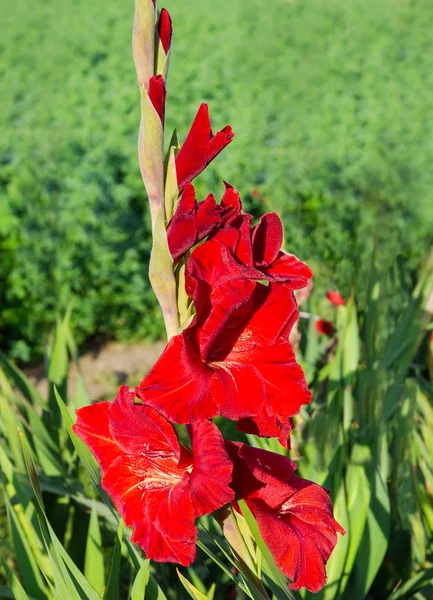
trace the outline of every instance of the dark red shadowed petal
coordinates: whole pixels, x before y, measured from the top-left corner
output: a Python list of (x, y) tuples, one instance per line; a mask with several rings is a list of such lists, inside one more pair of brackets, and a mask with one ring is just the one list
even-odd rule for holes
[(175, 212), (167, 228), (167, 239), (170, 252), (175, 261), (179, 259), (187, 251), (194, 246), (197, 236), (197, 225), (195, 212), (196, 206), (196, 198), (194, 186), (188, 182), (185, 187), (182, 194)]
[(276, 213), (267, 213), (261, 217), (259, 223), (253, 228), (252, 235), (252, 239), (254, 259), (257, 267), (266, 266), (275, 261), (280, 251), (283, 238), (283, 230), (280, 218)]
[(296, 464), (286, 457), (239, 443), (226, 442), (226, 447), (234, 465), (232, 485), (238, 496), (244, 500), (255, 515), (262, 537), (272, 554), (277, 565), (292, 582), (289, 587), (295, 591), (305, 587), (313, 592), (318, 592), (326, 582), (325, 564), (337, 542), (337, 532), (344, 534), (344, 530), (333, 518), (332, 505), (327, 492), (324, 488), (294, 475)]
[(337, 306), (340, 306), (345, 305), (345, 301), (338, 291), (330, 291), (326, 294), (328, 301)]
[(212, 132), (207, 104), (202, 104), (199, 109), (184, 143), (176, 157), (176, 169), (179, 189), (183, 188), (187, 181), (192, 181), (222, 150), (232, 139), (234, 135), (230, 126), (226, 127), (215, 135)]
[(158, 25), (158, 31), (162, 46), (166, 54), (169, 52), (171, 46), (172, 34), (172, 21), (169, 13), (164, 7), (161, 11), (159, 20)]
[(235, 188), (225, 181), (222, 181), (225, 187), (225, 191), (223, 197), (221, 201), (221, 206), (226, 209), (231, 211), (234, 216), (238, 214), (241, 210), (242, 206), (239, 194)]
[(318, 333), (325, 335), (330, 335), (333, 333), (334, 329), (332, 322), (325, 320), (322, 319), (318, 319), (315, 323), (315, 329), (316, 329)]
[(164, 124), (165, 114), (166, 89), (164, 80), (161, 74), (150, 78), (149, 83), (148, 95), (153, 105), (161, 120), (161, 123)]
[(271, 280), (277, 282), (283, 282), (290, 286), (293, 289), (301, 289), (307, 286), (313, 275), (311, 270), (308, 266), (293, 255), (288, 254), (281, 250), (273, 262), (262, 269), (266, 277)]
[(233, 466), (225, 449), (224, 440), (218, 428), (212, 423), (208, 421), (200, 421), (191, 425), (192, 437), (192, 449), (194, 465), (191, 475), (191, 490), (193, 506), (196, 518), (209, 513), (234, 500), (234, 492), (229, 486), (232, 479)]
[(325, 566), (337, 542), (337, 532), (344, 534), (344, 529), (334, 520), (332, 512), (332, 504), (326, 491), (318, 485), (293, 475), (288, 482), (291, 492), (277, 511), (269, 509), (267, 501), (254, 501), (256, 518), (262, 536), (282, 572), (291, 579), (290, 589), (299, 590), (304, 587), (314, 593), (319, 592), (326, 583), (326, 573)]
[(204, 201), (197, 203), (193, 185), (189, 182), (187, 182), (173, 216), (167, 228), (167, 233), (169, 248), (172, 256), (175, 262), (189, 250), (199, 242), (216, 231), (228, 219), (236, 212), (236, 207), (228, 205), (218, 205), (213, 195), (209, 194)]
[(276, 416), (267, 416), (266, 414), (262, 414), (256, 417), (247, 418), (239, 420), (237, 424), (237, 429), (245, 433), (249, 433), (260, 437), (277, 438), (280, 444), (286, 449), (290, 449), (290, 436), (294, 426), (293, 418), (280, 418)]
[(197, 203), (197, 214), (196, 218), (197, 222), (197, 242), (207, 237), (214, 228), (220, 224), (221, 220), (221, 209), (217, 204), (213, 195), (209, 194), (204, 201)]

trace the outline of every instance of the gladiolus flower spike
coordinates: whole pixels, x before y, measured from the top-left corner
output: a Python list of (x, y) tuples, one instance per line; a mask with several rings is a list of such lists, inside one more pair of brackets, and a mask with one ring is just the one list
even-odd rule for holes
[[(243, 211), (238, 192), (227, 183), (220, 204), (212, 194), (198, 202), (191, 182), (234, 137), (230, 125), (213, 135), (207, 103), (201, 105), (178, 155), (172, 146), (164, 163), (162, 155), (168, 66), (173, 27), (168, 12), (163, 9), (157, 21), (155, 0), (137, 0), (133, 41), (135, 61), (142, 99), (142, 119), (140, 131), (140, 167), (151, 204), (154, 245), (151, 258), (151, 281), (162, 308), (169, 339), (159, 360), (133, 391), (122, 386), (113, 402), (102, 402), (78, 409), (74, 433), (89, 447), (101, 467), (103, 486), (127, 525), (132, 527), (132, 541), (145, 550), (147, 558), (190, 566), (196, 557), (196, 519), (232, 503), (239, 510), (237, 500), (243, 499), (256, 518), (262, 536), (281, 571), (291, 580), (290, 587), (318, 592), (326, 582), (325, 565), (343, 529), (334, 519), (328, 491), (295, 475), (296, 464), (284, 456), (225, 439), (212, 419), (218, 415), (235, 421), (238, 430), (263, 437), (277, 438), (288, 450), (296, 413), (311, 400), (311, 394), (288, 337), (299, 315), (294, 291), (304, 288), (313, 276), (308, 266), (282, 249), (283, 226), (275, 212), (263, 215), (255, 226), (250, 215)], [(186, 425), (185, 439), (189, 436), (189, 443), (181, 444), (175, 426)], [(344, 299), (335, 291), (327, 295), (333, 304), (344, 305)], [(319, 332), (331, 332), (326, 321), (316, 322)]]

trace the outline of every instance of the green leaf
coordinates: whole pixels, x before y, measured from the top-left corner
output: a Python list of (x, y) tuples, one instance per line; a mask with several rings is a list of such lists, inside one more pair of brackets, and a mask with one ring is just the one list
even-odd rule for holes
[(26, 583), (26, 588), (31, 595), (40, 600), (46, 599), (45, 586), (35, 558), (32, 552), (28, 538), (17, 516), (13, 507), (10, 503), (9, 499), (5, 496), (5, 502), (9, 526), (15, 557), (17, 561), (22, 578)]
[[(30, 600), (29, 595), (25, 591), (17, 577), (4, 560), (0, 556), (0, 562), (5, 570), (8, 581), (13, 595), (9, 596), (17, 600)], [(2, 595), (0, 591), (0, 597)]]
[(105, 586), (104, 560), (101, 535), (98, 517), (96, 509), (96, 503), (93, 501), (88, 530), (85, 555), (84, 574), (88, 581), (99, 594), (102, 594)]
[[(349, 544), (344, 573), (341, 580), (340, 589), (340, 596), (345, 590), (351, 573), (354, 566), (355, 560), (360, 547), (366, 525), (371, 493), (370, 483), (365, 470), (371, 461), (371, 452), (369, 447), (357, 444), (353, 448), (346, 474), (345, 481), (349, 522), (349, 527), (348, 531), (349, 539)], [(348, 590), (348, 595), (345, 597), (350, 600), (352, 592)]]
[(123, 532), (123, 521), (120, 520), (113, 555), (111, 568), (107, 588), (104, 596), (104, 600), (119, 600), (120, 565), (122, 548)]
[(149, 581), (149, 570), (150, 560), (145, 560), (143, 564), (140, 568), (136, 575), (130, 594), (130, 600), (143, 600), (149, 596), (149, 600), (156, 600), (157, 596), (152, 597), (147, 594), (147, 585)]
[(401, 586), (386, 599), (389, 600), (405, 600), (408, 598), (412, 598), (415, 593), (429, 586), (433, 580), (433, 568), (429, 568), (418, 573), (413, 577)]
[(343, 335), (342, 373), (345, 381), (356, 373), (360, 358), (360, 345), (357, 314), (354, 298), (353, 294), (345, 307), (346, 313), (346, 317)]
[(334, 504), (334, 516), (337, 521), (346, 531), (346, 536), (339, 536), (337, 544), (326, 566), (327, 578), (327, 583), (323, 591), (323, 600), (338, 600), (340, 581), (344, 571), (348, 550), (350, 537), (349, 530), (349, 518), (347, 506), (346, 488), (343, 481), (342, 482), (336, 496)]
[(58, 386), (62, 385), (68, 374), (68, 360), (67, 337), (66, 331), (67, 323), (66, 318), (62, 321), (57, 318), (57, 324), (54, 335), (54, 343), (49, 358), (48, 378), (51, 383)]
[(391, 509), (389, 496), (387, 487), (378, 470), (375, 469), (370, 480), (372, 492), (370, 504), (368, 511), (366, 525), (354, 566), (353, 578), (351, 588), (351, 600), (364, 600), (378, 572), (387, 551), (391, 517), (390, 513)]
[(205, 594), (200, 591), (187, 579), (180, 573), (179, 569), (176, 569), (177, 574), (183, 586), (190, 596), (195, 600), (209, 600), (209, 595)]
[(28, 401), (31, 405), (36, 406), (36, 405), (45, 410), (46, 408), (46, 404), (36, 389), (24, 373), (0, 351), (0, 363), (6, 375), (14, 385)]
[(24, 457), (30, 482), (35, 496), (37, 509), (41, 527), (41, 532), (52, 567), (56, 594), (62, 599), (67, 598), (70, 600), (101, 600), (99, 596), (76, 566), (57, 537), (46, 516), (44, 504), (32, 452), (25, 437), (22, 434), (21, 439)]
[[(16, 413), (12, 408), (10, 395), (9, 397), (4, 394), (0, 394), (0, 417), (3, 429), (7, 438), (9, 450), (11, 454), (15, 467), (18, 471), (25, 472), (25, 467), (20, 447), (20, 440), (18, 432), (18, 428), (22, 426), (22, 424)], [(3, 375), (0, 370), (0, 380)]]

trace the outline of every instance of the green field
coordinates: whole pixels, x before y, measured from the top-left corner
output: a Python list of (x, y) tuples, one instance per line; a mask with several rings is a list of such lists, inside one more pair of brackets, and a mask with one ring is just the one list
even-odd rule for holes
[[(431, 93), (433, 74), (433, 13), (430, 0), (280, 0), (167, 1), (175, 23), (167, 114), (169, 130), (176, 126), (182, 140), (200, 101), (209, 101), (215, 129), (230, 123), (237, 134), (234, 141), (198, 181), (199, 194), (220, 193), (223, 178), (235, 185), (255, 213), (270, 209), (280, 211), (286, 227), (286, 248), (313, 264), (319, 291), (331, 285), (347, 293), (356, 275), (362, 279), (374, 244), (383, 273), (398, 262), (407, 274), (416, 269), (432, 238), (433, 222), (433, 97)], [(43, 0), (11, 3), (0, 0), (3, 27), (0, 41), (2, 93), (0, 97), (0, 344), (11, 348), (15, 357), (27, 359), (38, 353), (44, 342), (41, 332), (52, 327), (58, 307), (65, 307), (72, 293), (76, 298), (73, 319), (79, 342), (96, 334), (120, 338), (157, 337), (162, 326), (147, 283), (146, 267), (149, 251), (149, 230), (144, 192), (137, 166), (138, 95), (130, 46), (133, 2)]]

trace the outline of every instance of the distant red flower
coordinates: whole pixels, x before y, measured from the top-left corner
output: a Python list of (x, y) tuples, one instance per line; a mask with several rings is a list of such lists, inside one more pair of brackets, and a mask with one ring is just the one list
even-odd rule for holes
[(233, 499), (233, 491), (228, 487), (231, 480), (232, 466), (224, 447), (223, 439), (217, 427), (208, 421), (201, 421), (192, 425), (192, 452), (180, 445), (174, 428), (158, 412), (146, 406), (134, 403), (135, 395), (124, 385), (113, 402), (102, 402), (79, 409), (73, 430), (89, 447), (97, 459), (102, 471), (102, 486), (110, 496), (127, 525), (133, 528), (132, 541), (144, 549), (148, 558), (189, 565), (193, 562), (196, 553), (195, 546), (197, 532), (194, 522), (196, 518), (214, 511)]
[[(231, 281), (234, 277), (257, 280), (266, 280), (284, 283), (292, 289), (300, 289), (307, 285), (312, 275), (310, 268), (295, 257), (281, 250), (283, 234), (281, 222), (278, 216), (274, 213), (269, 213), (263, 216), (255, 227), (251, 227), (252, 216), (241, 213), (232, 217), (211, 236), (211, 240), (195, 249), (188, 263), (186, 279), (186, 288), (189, 295), (194, 296), (197, 280), (203, 279), (202, 272), (208, 273), (207, 282), (211, 287), (215, 287), (227, 281)], [(218, 252), (223, 260), (215, 261), (214, 257)], [(227, 250), (218, 248), (217, 244), (223, 245)]]
[(170, 221), (167, 230), (167, 235), (170, 252), (175, 262), (195, 245), (217, 229), (225, 220), (238, 213), (240, 209), (240, 201), (237, 193), (232, 187), (227, 187), (220, 205), (216, 203), (214, 196), (210, 194), (204, 201), (197, 203), (193, 185), (187, 181), (173, 217)]
[(328, 300), (333, 304), (337, 306), (345, 305), (345, 301), (338, 291), (328, 291), (326, 295)]
[(315, 327), (318, 333), (325, 335), (330, 335), (333, 333), (334, 327), (332, 323), (332, 322), (326, 320), (320, 319), (318, 319), (315, 323)]
[(164, 125), (165, 115), (166, 89), (164, 80), (161, 74), (150, 78), (149, 83), (148, 92), (149, 98), (153, 105), (161, 120), (162, 125)]
[(172, 23), (170, 15), (168, 11), (162, 7), (158, 23), (158, 34), (165, 53), (167, 54), (170, 50), (172, 37)]
[(326, 583), (325, 565), (337, 543), (337, 532), (344, 534), (344, 530), (333, 518), (332, 504), (326, 490), (318, 485), (294, 475), (296, 464), (286, 457), (240, 443), (226, 442), (226, 446), (234, 465), (232, 485), (238, 497), (244, 500), (255, 516), (262, 537), (272, 554), (278, 567), (291, 580), (290, 589), (299, 590), (304, 587), (313, 592), (318, 592)]
[(179, 189), (182, 189), (188, 181), (192, 181), (197, 175), (203, 171), (206, 167), (231, 141), (234, 136), (231, 126), (227, 126), (214, 135), (212, 131), (207, 104), (203, 103), (200, 107), (184, 143), (180, 149), (176, 157), (176, 168), (178, 184)]
[[(297, 413), (302, 405), (308, 403), (311, 398), (301, 367), (297, 364), (294, 353), (287, 338), (297, 314), (293, 291), (279, 284), (265, 285), (235, 278), (231, 283), (213, 288), (203, 281), (194, 301), (197, 312), (193, 323), (179, 335), (172, 338), (158, 361), (136, 390), (138, 397), (174, 422), (187, 423), (206, 418), (212, 418), (219, 414), (233, 420), (264, 415), (277, 416), (283, 420)], [(216, 254), (215, 261), (221, 260)]]

